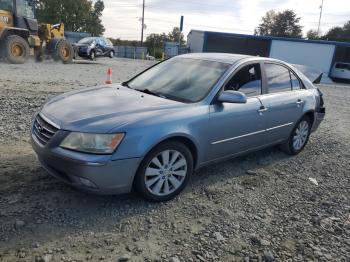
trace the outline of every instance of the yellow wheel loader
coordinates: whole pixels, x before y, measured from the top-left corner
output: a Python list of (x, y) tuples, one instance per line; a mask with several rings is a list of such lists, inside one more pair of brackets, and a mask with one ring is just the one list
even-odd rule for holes
[(0, 56), (6, 59), (9, 63), (20, 64), (25, 63), (28, 59), (33, 49), (36, 60), (40, 61), (46, 56), (50, 56), (57, 61), (60, 60), (64, 63), (68, 63), (72, 62), (74, 51), (72, 45), (64, 38), (64, 25), (62, 24), (53, 25), (49, 24), (41, 24), (39, 25), (35, 17), (35, 7), (34, 0), (0, 0)]

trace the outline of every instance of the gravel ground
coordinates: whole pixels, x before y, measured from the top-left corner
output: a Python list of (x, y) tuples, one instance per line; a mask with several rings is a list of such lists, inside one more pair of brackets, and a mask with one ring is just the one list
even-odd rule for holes
[(28, 141), (28, 128), (32, 116), (48, 98), (65, 91), (104, 83), (107, 67), (113, 68), (115, 82), (124, 80), (153, 63), (144, 61), (102, 59), (97, 63), (85, 63), (66, 65), (49, 62), (41, 64), (30, 63), (23, 65), (0, 64), (0, 201), (0, 261), (225, 261), (350, 261), (350, 87), (329, 85), (319, 86), (325, 95), (327, 115), (319, 130), (313, 134), (308, 145), (302, 153), (294, 157), (287, 156), (276, 148), (272, 148), (214, 165), (198, 171), (192, 178), (188, 188), (173, 201), (158, 204), (146, 202), (134, 194), (119, 196), (101, 196), (89, 195), (70, 188), (50, 176), (39, 166)]

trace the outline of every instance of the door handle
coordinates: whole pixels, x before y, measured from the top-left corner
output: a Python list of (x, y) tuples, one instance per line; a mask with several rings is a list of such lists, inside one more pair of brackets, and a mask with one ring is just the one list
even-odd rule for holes
[(303, 104), (305, 102), (300, 99), (297, 99), (299, 100), (295, 103), (299, 106)]
[(261, 114), (264, 112), (268, 111), (268, 108), (264, 106), (261, 106), (259, 110), (257, 111)]

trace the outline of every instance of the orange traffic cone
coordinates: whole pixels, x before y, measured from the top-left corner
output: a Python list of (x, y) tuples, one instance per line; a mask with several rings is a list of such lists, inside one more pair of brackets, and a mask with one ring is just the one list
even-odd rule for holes
[(110, 68), (108, 68), (107, 75), (107, 81), (106, 79), (105, 84), (112, 84), (112, 69)]

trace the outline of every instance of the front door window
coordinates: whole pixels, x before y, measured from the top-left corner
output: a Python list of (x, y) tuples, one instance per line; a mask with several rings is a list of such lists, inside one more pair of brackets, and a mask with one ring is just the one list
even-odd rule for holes
[(260, 64), (251, 64), (246, 66), (245, 66), (236, 73), (229, 81), (225, 86), (224, 90), (230, 90), (243, 92), (247, 97), (251, 97), (261, 95), (262, 93), (262, 80), (261, 75)]

